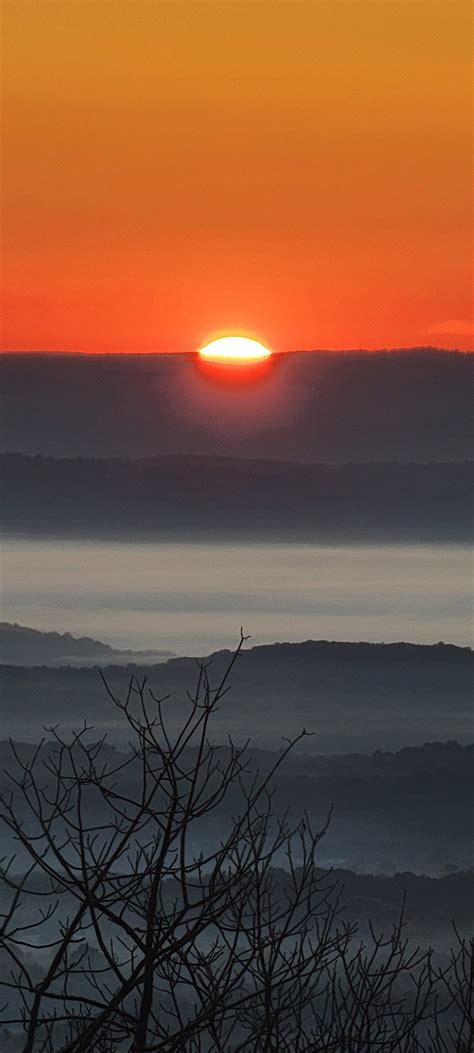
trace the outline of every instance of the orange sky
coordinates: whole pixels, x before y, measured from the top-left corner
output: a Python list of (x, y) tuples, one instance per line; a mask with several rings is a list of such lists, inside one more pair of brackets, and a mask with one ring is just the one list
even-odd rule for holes
[(4, 348), (97, 351), (180, 351), (194, 348), (215, 331), (234, 328), (253, 332), (275, 349), (432, 345), (469, 348), (471, 217), (470, 182), (470, 4), (453, 0), (190, 0), (64, 0), (7, 0), (3, 7), (5, 51), (3, 221)]

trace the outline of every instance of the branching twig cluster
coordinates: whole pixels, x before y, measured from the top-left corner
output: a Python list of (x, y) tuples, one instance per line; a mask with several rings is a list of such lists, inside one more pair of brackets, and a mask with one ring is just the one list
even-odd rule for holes
[[(0, 984), (3, 1022), (17, 1038), (20, 1053), (156, 1053), (220, 1051), (363, 1053), (468, 1051), (472, 1042), (472, 953), (461, 938), (447, 969), (435, 968), (431, 954), (413, 950), (404, 936), (403, 915), (388, 938), (372, 931), (369, 946), (359, 942), (354, 927), (342, 921), (340, 891), (329, 873), (323, 880), (316, 866), (316, 852), (324, 830), (314, 831), (307, 815), (293, 825), (286, 814), (277, 819), (272, 808), (272, 783), (287, 752), (306, 735), (286, 744), (272, 770), (261, 776), (249, 767), (247, 747), (211, 745), (209, 722), (229, 689), (229, 677), (245, 640), (243, 636), (220, 682), (212, 687), (209, 668), (200, 664), (195, 691), (188, 696), (189, 712), (177, 734), (170, 735), (165, 710), (173, 701), (157, 697), (145, 680), (133, 676), (124, 702), (105, 686), (129, 727), (133, 749), (122, 761), (109, 761), (105, 741), (94, 742), (87, 727), (67, 738), (55, 727), (53, 750), (40, 745), (27, 761), (13, 745), (14, 769), (6, 774), (1, 811), (3, 823), (19, 845), (17, 854), (1, 870)], [(240, 808), (222, 831), (215, 816), (231, 790), (239, 792)]]

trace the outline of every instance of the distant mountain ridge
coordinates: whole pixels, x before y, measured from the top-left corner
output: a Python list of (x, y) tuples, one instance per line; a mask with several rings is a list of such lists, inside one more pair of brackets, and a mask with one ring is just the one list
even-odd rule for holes
[(6, 621), (0, 623), (0, 663), (29, 666), (39, 665), (86, 664), (110, 664), (165, 660), (173, 655), (170, 651), (151, 650), (137, 651), (116, 649), (106, 643), (87, 637), (74, 637), (69, 633), (45, 632)]
[(1, 426), (0, 449), (60, 456), (150, 456), (158, 454), (189, 453), (329, 463), (381, 461), (462, 461), (471, 456), (473, 432), (472, 419), (473, 355), (427, 348), (374, 352), (298, 352), (274, 356), (273, 369), (263, 383), (252, 386), (222, 386), (202, 374), (193, 354), (145, 355), (4, 354), (0, 356)]
[(3, 495), (2, 528), (5, 533), (67, 537), (99, 537), (145, 540), (161, 537), (172, 539), (210, 538), (338, 542), (377, 539), (387, 541), (469, 541), (472, 535), (472, 490), (474, 466), (471, 462), (416, 464), (381, 463), (330, 465), (285, 461), (188, 455), (167, 455), (144, 459), (122, 458), (56, 458), (9, 453), (0, 455), (0, 483)]

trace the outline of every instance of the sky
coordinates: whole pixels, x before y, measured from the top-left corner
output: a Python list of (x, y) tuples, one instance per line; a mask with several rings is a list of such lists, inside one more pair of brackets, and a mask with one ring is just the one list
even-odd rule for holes
[(195, 349), (213, 334), (232, 331), (250, 332), (276, 350), (432, 345), (465, 349), (472, 347), (470, 105), (471, 86), (470, 5), (462, 0), (162, 0), (7, 0), (3, 7), (4, 62), (2, 219), (3, 349), (102, 352), (177, 352)]

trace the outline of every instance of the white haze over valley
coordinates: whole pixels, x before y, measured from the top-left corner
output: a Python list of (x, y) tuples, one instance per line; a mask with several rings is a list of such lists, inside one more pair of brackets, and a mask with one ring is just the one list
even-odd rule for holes
[(295, 642), (311, 638), (350, 641), (434, 643), (441, 641), (468, 647), (472, 642), (472, 563), (467, 545), (379, 545), (341, 546), (280, 544), (124, 543), (70, 542), (4, 539), (2, 575), (3, 619), (45, 631), (54, 630), (92, 636), (117, 647), (166, 649), (181, 654), (202, 654), (235, 644), (242, 624), (254, 644), (278, 641)]

